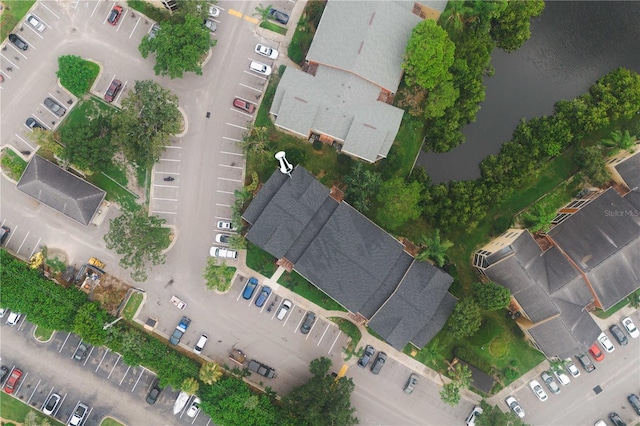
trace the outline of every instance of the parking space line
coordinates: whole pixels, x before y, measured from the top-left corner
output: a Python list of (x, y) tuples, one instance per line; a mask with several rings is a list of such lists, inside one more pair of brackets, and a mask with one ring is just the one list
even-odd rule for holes
[(79, 4), (80, 0), (74, 0), (74, 1), (71, 6), (73, 9), (77, 9), (77, 8)]
[(339, 332), (330, 348), (328, 352), (327, 352), (328, 354), (331, 353), (332, 350), (338, 339), (341, 335), (342, 331), (340, 329)]
[(153, 213), (162, 214), (168, 214), (175, 215), (178, 213), (176, 212), (162, 211), (152, 210)]
[(110, 351), (111, 350), (107, 349), (104, 354), (98, 365), (95, 370), (94, 373), (98, 373), (97, 372), (100, 367), (106, 356)]
[[(96, 4), (93, 11), (92, 12), (90, 16), (91, 17), (93, 17), (94, 13), (95, 13), (97, 8), (100, 3), (101, 2), (96, 2)], [(108, 17), (108, 15), (104, 18), (103, 25), (106, 21)], [(109, 12), (110, 14), (110, 11)]]
[(21, 68), (18, 66), (7, 58), (4, 54), (0, 54), (0, 56), (1, 56), (15, 68), (19, 70)]
[(229, 108), (230, 110), (243, 115), (247, 117), (252, 119), (254, 117), (251, 115), (241, 111), (236, 108)]
[(17, 134), (14, 134), (15, 136), (28, 146), (33, 150), (36, 150), (34, 149), (36, 148), (31, 145), (24, 139)]
[(48, 93), (50, 97), (57, 101), (60, 105), (64, 105), (64, 102), (63, 102), (58, 99), (53, 95), (50, 93)]
[(20, 245), (17, 251), (18, 253), (22, 248), (23, 246), (26, 241), (26, 240), (30, 233), (30, 230), (24, 238), (23, 241)]
[(239, 83), (239, 85), (240, 85), (251, 90), (253, 90), (257, 92), (262, 93), (262, 89), (258, 89), (242, 83)]
[(121, 380), (119, 384), (119, 386), (121, 386), (126, 376), (130, 370), (131, 366), (128, 366), (126, 371)]
[(304, 313), (300, 320), (294, 331), (294, 335), (298, 331), (303, 321), (305, 316)]
[(115, 368), (120, 359), (120, 354), (118, 354), (118, 357), (112, 368), (112, 369), (109, 374), (107, 378), (108, 379), (109, 379)]
[(226, 204), (220, 204), (216, 203), (215, 205), (217, 206), (231, 208), (231, 206)]
[(24, 384), (29, 373), (27, 371), (21, 381), (20, 385), (18, 387), (15, 391), (14, 394), (18, 394), (23, 384)]
[(129, 39), (131, 39), (141, 19), (141, 17), (139, 17), (133, 29), (130, 34)]
[(136, 381), (136, 382), (132, 388), (131, 391), (133, 393), (137, 385), (145, 370), (144, 371), (144, 367), (141, 371), (141, 372), (137, 380)]
[(231, 168), (243, 170), (245, 168), (240, 166), (235, 166), (222, 164), (218, 164), (218, 166), (222, 167), (226, 167)]
[(95, 346), (92, 346), (89, 353), (86, 357), (84, 364), (83, 362), (83, 367), (87, 365), (86, 364), (88, 361), (92, 353), (95, 348)]
[[(42, 39), (44, 39), (44, 37), (38, 32), (29, 25), (26, 26), (36, 35)], [(39, 19), (41, 18), (38, 18), (41, 22), (43, 22)]]
[(320, 346), (319, 345), (322, 341), (324, 337), (330, 326), (329, 322), (328, 324), (327, 322), (327, 327), (326, 327), (324, 332), (323, 333), (316, 346)]
[(28, 315), (24, 315), (23, 317), (22, 315), (22, 319), (19, 325), (18, 326), (18, 331), (21, 331), (21, 327), (25, 324), (27, 316)]
[(243, 181), (241, 180), (228, 178), (218, 177), (219, 180), (229, 181), (233, 182), (237, 182), (242, 183)]
[(291, 317), (291, 313), (295, 307), (296, 306), (292, 306), (292, 307), (289, 313), (286, 317), (284, 321), (283, 322), (282, 328), (283, 326), (284, 328), (290, 318)]
[(228, 137), (224, 137), (223, 135), (222, 139), (223, 139), (235, 142), (239, 142), (241, 141), (240, 139), (236, 139)]
[(181, 160), (177, 159), (166, 159), (162, 158), (158, 160), (161, 162), (163, 161), (170, 162), (181, 162)]
[(260, 75), (256, 73), (244, 70), (243, 72), (247, 74), (261, 79), (265, 81), (265, 83), (268, 78)]
[(66, 398), (67, 394), (65, 393), (57, 407), (54, 413), (51, 414), (55, 417), (60, 409), (60, 408), (63, 404)]
[(116, 75), (117, 74), (113, 74), (112, 78), (111, 79), (109, 83), (108, 81), (107, 87), (104, 90), (102, 95), (104, 98), (104, 96), (108, 90), (110, 86), (110, 82), (113, 81), (115, 79)]
[(158, 198), (154, 197), (153, 200), (168, 201), (172, 201), (174, 202), (179, 200), (176, 199), (162, 198)]
[(125, 18), (129, 10), (130, 9), (126, 9), (124, 13), (120, 18), (120, 20), (116, 30), (116, 32), (118, 32), (121, 26), (125, 20)]
[(165, 188), (177, 188), (175, 189), (179, 188), (179, 186), (165, 185), (158, 184), (154, 184), (154, 187)]
[(315, 328), (315, 324), (316, 326), (318, 322), (317, 320), (313, 325), (308, 334), (307, 335), (306, 339), (304, 340), (308, 340), (309, 336), (311, 335), (314, 328)]
[(35, 387), (34, 387), (32, 392), (30, 396), (26, 402), (27, 406), (29, 404), (38, 387), (41, 382), (41, 380), (38, 380), (38, 382)]
[(36, 251), (37, 249), (38, 251), (40, 240), (41, 242), (41, 238), (39, 238), (37, 242), (29, 256), (29, 259), (33, 256)]
[(70, 332), (69, 332), (63, 343), (60, 348), (59, 353), (61, 353), (68, 339), (71, 334)]
[(169, 149), (183, 149), (181, 148), (183, 147), (179, 146), (167, 145), (169, 146), (165, 146), (162, 148)]
[(47, 396), (42, 404), (42, 405), (40, 409), (41, 411), (44, 407), (46, 402), (53, 392), (54, 388), (53, 385), (52, 387), (48, 393)]
[(53, 15), (58, 19), (60, 19), (60, 18), (54, 11), (49, 8), (42, 2), (41, 1), (38, 5), (45, 8), (46, 9)]
[(230, 126), (245, 130), (247, 130), (247, 127), (234, 124), (230, 123), (226, 122), (228, 123), (224, 123)]
[(224, 151), (220, 151), (220, 153), (230, 155), (242, 156), (243, 158), (244, 154), (243, 153), (239, 153)]
[(225, 194), (234, 195), (234, 192), (219, 190), (216, 191), (216, 192)]

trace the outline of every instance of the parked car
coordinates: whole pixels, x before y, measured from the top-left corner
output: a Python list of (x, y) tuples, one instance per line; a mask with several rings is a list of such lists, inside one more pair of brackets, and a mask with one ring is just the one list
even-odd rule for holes
[(520, 406), (518, 402), (513, 396), (510, 396), (505, 399), (505, 402), (510, 409), (520, 418), (524, 418), (525, 417), (525, 413), (523, 409)]
[(254, 292), (258, 285), (258, 281), (255, 277), (251, 277), (247, 282), (243, 291), (242, 297), (247, 300), (250, 300), (252, 297)]
[(8, 394), (13, 394), (23, 374), (21, 370), (14, 368), (11, 372), (9, 377), (6, 382), (4, 386), (4, 391)]
[(596, 343), (594, 343), (589, 349), (589, 351), (596, 361), (600, 362), (604, 359), (604, 355)]
[(609, 327), (609, 330), (613, 336), (616, 341), (622, 346), (624, 346), (628, 344), (628, 340), (626, 336), (620, 327), (614, 324)]
[(364, 368), (368, 365), (371, 359), (375, 353), (375, 350), (373, 346), (369, 345), (367, 345), (364, 350), (363, 354), (359, 360), (358, 361), (358, 366)]
[(380, 371), (384, 365), (387, 359), (387, 357), (386, 353), (381, 351), (377, 355), (370, 369), (372, 373), (377, 375)]
[(612, 344), (607, 335), (603, 332), (598, 336), (598, 341), (603, 348), (604, 348), (606, 352), (610, 353), (614, 351), (615, 349), (614, 345)]
[(114, 6), (109, 15), (107, 20), (109, 24), (115, 26), (119, 20), (123, 12), (123, 8), (121, 6), (117, 5), (115, 6)]
[(229, 244), (229, 240), (231, 236), (232, 235), (226, 234), (219, 234), (221, 233), (217, 234), (216, 235), (215, 239), (216, 243), (225, 244)]
[(477, 406), (474, 406), (471, 412), (467, 417), (465, 423), (468, 426), (474, 426), (477, 418), (478, 417), (483, 413), (483, 411), (481, 407), (476, 405)]
[(5, 308), (0, 308), (0, 318), (3, 318), (5, 314), (7, 311), (7, 309)]
[(632, 393), (627, 397), (628, 401), (636, 413), (636, 414), (640, 415), (640, 399), (637, 395)]
[(33, 118), (30, 117), (26, 120), (25, 125), (28, 127), (33, 130), (34, 128), (45, 129), (43, 125)]
[(607, 426), (605, 422), (603, 420), (600, 420), (596, 421), (596, 423), (594, 423), (594, 426)]
[(289, 299), (285, 299), (282, 303), (278, 311), (276, 316), (278, 320), (283, 320), (291, 308), (292, 307), (292, 303)]
[(208, 18), (203, 21), (203, 25), (212, 33), (214, 33), (217, 29), (217, 23), (212, 20)]
[(69, 419), (67, 423), (68, 426), (81, 426), (84, 422), (89, 410), (88, 406), (80, 402), (78, 402), (71, 417)]
[(14, 44), (15, 46), (21, 50), (26, 51), (28, 48), (28, 44), (21, 38), (15, 34), (9, 34), (8, 38), (10, 42)]
[(43, 32), (45, 28), (45, 24), (38, 18), (35, 15), (31, 14), (27, 16), (26, 21), (32, 27), (39, 32)]
[(580, 372), (579, 370), (573, 362), (569, 359), (565, 361), (565, 367), (571, 376), (576, 377), (580, 376)]
[(10, 228), (6, 226), (1, 226), (0, 229), (0, 245), (3, 244), (8, 237), (10, 233)]
[(148, 393), (146, 397), (146, 402), (150, 405), (151, 405), (155, 404), (162, 390), (163, 389), (159, 386), (159, 382), (157, 378), (156, 378), (152, 384), (151, 388)]
[(201, 401), (199, 397), (195, 396), (187, 411), (187, 416), (192, 418), (196, 416), (200, 410), (200, 405)]
[(578, 359), (585, 371), (589, 373), (595, 370), (596, 368), (587, 354), (582, 353), (575, 356)]
[(624, 317), (621, 322), (629, 334), (632, 338), (638, 338), (640, 335), (640, 331), (638, 330), (633, 322), (630, 317)]
[(267, 300), (271, 293), (271, 288), (268, 286), (263, 286), (263, 287), (255, 301), (255, 305), (258, 307), (262, 307)]
[(215, 18), (219, 17), (220, 13), (220, 9), (213, 5), (211, 5), (209, 6), (208, 15), (211, 17)]
[(154, 23), (150, 30), (148, 36), (149, 39), (152, 39), (156, 37), (158, 32), (160, 29), (160, 25), (156, 23), (155, 25)]
[(74, 354), (73, 358), (78, 361), (79, 361), (83, 360), (86, 356), (90, 346), (86, 344), (82, 341), (77, 348)]
[(262, 75), (269, 76), (272, 72), (272, 71), (271, 67), (265, 64), (255, 61), (251, 61), (250, 66), (250, 70), (254, 72)]
[(300, 330), (302, 334), (308, 334), (310, 331), (315, 322), (316, 318), (316, 317), (315, 313), (311, 312), (307, 312), (305, 319), (302, 325), (301, 326)]
[(620, 417), (617, 413), (613, 412), (609, 414), (609, 417), (610, 421), (616, 426), (626, 426), (626, 424)]
[[(403, 389), (405, 393), (410, 394), (413, 392), (418, 382), (418, 375), (414, 373), (412, 373), (409, 377)], [(482, 412), (482, 410), (479, 411)]]
[(267, 16), (268, 18), (276, 21), (284, 25), (288, 24), (289, 16), (287, 13), (280, 11), (274, 8), (271, 8)]
[(255, 52), (260, 55), (264, 56), (271, 59), (275, 59), (278, 57), (279, 53), (276, 49), (271, 48), (261, 44), (257, 44), (255, 48)]
[(177, 325), (169, 339), (170, 344), (174, 345), (178, 345), (182, 337), (188, 328), (191, 322), (191, 319), (185, 316), (183, 316), (180, 321), (178, 325)]
[(218, 229), (222, 230), (231, 231), (237, 231), (237, 227), (233, 226), (232, 222), (228, 221), (220, 220), (222, 221), (218, 221), (217, 224)]
[(60, 402), (61, 398), (57, 393), (52, 393), (46, 401), (44, 405), (43, 404), (42, 412), (46, 415), (52, 415), (58, 406)]
[(66, 108), (65, 108), (57, 102), (51, 98), (47, 97), (44, 101), (44, 105), (54, 114), (59, 117), (62, 117), (66, 112)]
[(251, 360), (247, 367), (249, 371), (255, 372), (260, 375), (267, 378), (276, 378), (276, 371), (272, 368), (255, 360)]
[(553, 373), (556, 378), (563, 386), (567, 386), (570, 382), (570, 380), (568, 376), (561, 370), (554, 370)]
[(249, 113), (253, 113), (255, 109), (255, 105), (242, 99), (236, 97), (233, 102), (233, 106)]
[(193, 352), (197, 354), (201, 354), (204, 347), (208, 339), (208, 335), (204, 334), (201, 334), (198, 340), (193, 349)]
[(546, 401), (548, 398), (548, 396), (541, 386), (539, 382), (537, 380), (533, 380), (529, 382), (529, 386), (533, 392), (540, 401)]
[(237, 251), (234, 250), (221, 247), (212, 246), (210, 250), (210, 256), (217, 258), (228, 259), (237, 259), (238, 255)]
[(104, 96), (104, 100), (109, 103), (113, 101), (121, 89), (122, 87), (122, 83), (120, 80), (114, 79), (111, 83)]
[(550, 372), (546, 371), (541, 374), (541, 378), (545, 383), (549, 389), (552, 393), (556, 394), (560, 393), (560, 388), (553, 378)]
[(15, 326), (19, 321), (21, 317), (21, 314), (16, 312), (10, 312), (10, 313), (7, 319), (6, 324), (10, 325), (11, 326)]
[(4, 365), (0, 367), (0, 385), (2, 384), (9, 373), (8, 367), (4, 366)]

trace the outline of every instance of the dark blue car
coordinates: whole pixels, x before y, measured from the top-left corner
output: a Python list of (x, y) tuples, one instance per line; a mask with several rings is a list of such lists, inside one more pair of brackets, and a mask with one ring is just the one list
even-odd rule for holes
[(244, 299), (249, 300), (252, 298), (254, 292), (258, 285), (258, 281), (255, 277), (251, 277), (248, 281), (245, 287), (242, 295)]
[(261, 291), (259, 295), (256, 299), (255, 304), (258, 307), (262, 307), (268, 298), (271, 293), (271, 291), (270, 287), (266, 286), (264, 286)]

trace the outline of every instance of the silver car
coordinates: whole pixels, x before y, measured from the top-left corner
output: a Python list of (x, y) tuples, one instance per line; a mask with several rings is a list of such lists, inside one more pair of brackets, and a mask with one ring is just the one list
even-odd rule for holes
[(65, 108), (57, 102), (51, 98), (47, 97), (44, 101), (44, 105), (54, 114), (59, 117), (62, 117), (66, 112), (66, 108)]

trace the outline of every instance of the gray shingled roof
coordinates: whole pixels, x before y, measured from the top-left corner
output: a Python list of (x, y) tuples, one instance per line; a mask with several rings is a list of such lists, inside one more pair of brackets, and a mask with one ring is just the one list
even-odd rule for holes
[(379, 95), (379, 88), (367, 81), (341, 70), (319, 66), (314, 76), (295, 69), (287, 68), (278, 85), (270, 113), (276, 116), (275, 125), (306, 138), (311, 131), (323, 133), (343, 142), (342, 151), (372, 163), (386, 156), (395, 139), (402, 120), (403, 110), (377, 100)]
[(39, 156), (34, 156), (27, 166), (17, 185), (17, 189), (74, 220), (84, 225), (88, 225), (97, 211), (106, 195), (104, 191)]
[(579, 211), (552, 229), (549, 234), (557, 244), (587, 276), (605, 310), (640, 287), (640, 260), (640, 219), (634, 206), (621, 197), (614, 189), (610, 188)]
[(616, 165), (615, 168), (630, 189), (640, 188), (640, 151), (634, 155), (626, 159), (622, 162)]
[(284, 257), (294, 263), (294, 270), (350, 311), (371, 318), (370, 326), (396, 348), (401, 349), (409, 342), (421, 342), (421, 348), (441, 329), (456, 302), (447, 291), (454, 278), (430, 264), (416, 261), (405, 252), (403, 245), (345, 202), (337, 202), (329, 196), (329, 190), (302, 167), (297, 165), (289, 177), (278, 172), (273, 173), (246, 210), (243, 217), (251, 226), (245, 238), (278, 258)]
[(307, 60), (351, 72), (396, 94), (402, 75), (402, 62), (407, 43), (413, 29), (422, 19), (406, 8), (394, 1), (348, 1), (330, 0), (327, 4), (307, 56)]

